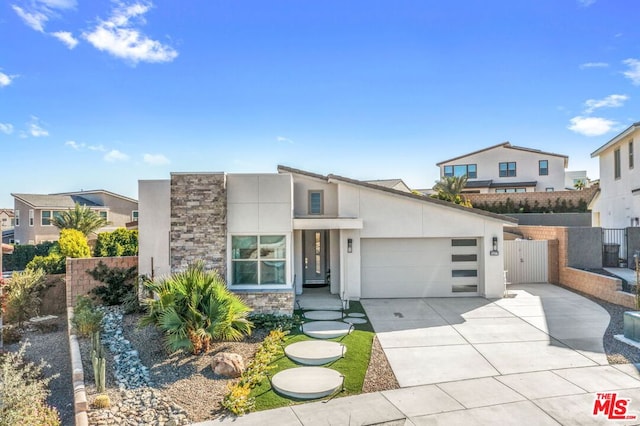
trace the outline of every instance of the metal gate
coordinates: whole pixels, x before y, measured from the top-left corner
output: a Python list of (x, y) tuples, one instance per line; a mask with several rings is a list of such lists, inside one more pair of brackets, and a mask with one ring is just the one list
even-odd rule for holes
[(507, 273), (507, 279), (511, 284), (526, 283), (544, 283), (548, 282), (548, 245), (546, 240), (514, 240), (512, 241), (504, 241), (504, 268)]

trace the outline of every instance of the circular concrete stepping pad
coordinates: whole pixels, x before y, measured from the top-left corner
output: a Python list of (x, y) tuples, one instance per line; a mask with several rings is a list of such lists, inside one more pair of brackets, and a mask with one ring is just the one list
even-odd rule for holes
[(364, 324), (368, 322), (367, 320), (363, 318), (355, 317), (348, 316), (348, 317), (343, 318), (343, 321), (350, 324)]
[(352, 329), (351, 325), (341, 321), (313, 321), (302, 324), (301, 328), (302, 332), (307, 336), (320, 339), (329, 339), (337, 337), (341, 337), (347, 335)]
[(346, 347), (339, 343), (330, 341), (314, 340), (312, 341), (304, 341), (291, 344), (285, 348), (285, 354), (292, 360), (301, 364), (308, 365), (320, 365), (332, 362), (342, 357), (346, 351)]
[(317, 310), (313, 311), (309, 311), (304, 313), (304, 318), (312, 320), (333, 320), (342, 319), (343, 315), (341, 311)]
[(364, 318), (366, 315), (363, 313), (353, 312), (355, 313), (348, 313), (347, 315), (350, 317)]
[(321, 398), (330, 395), (342, 387), (343, 383), (343, 376), (338, 372), (329, 368), (319, 367), (297, 367), (284, 370), (274, 375), (271, 380), (272, 387), (279, 393), (286, 396), (298, 399), (312, 399)]

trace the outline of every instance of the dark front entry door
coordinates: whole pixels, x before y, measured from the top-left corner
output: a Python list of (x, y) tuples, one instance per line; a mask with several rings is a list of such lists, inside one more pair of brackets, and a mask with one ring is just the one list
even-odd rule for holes
[(304, 249), (303, 256), (303, 267), (304, 279), (303, 284), (306, 286), (316, 286), (329, 284), (328, 279), (327, 257), (328, 235), (328, 231), (324, 230), (307, 230), (303, 232), (303, 245)]

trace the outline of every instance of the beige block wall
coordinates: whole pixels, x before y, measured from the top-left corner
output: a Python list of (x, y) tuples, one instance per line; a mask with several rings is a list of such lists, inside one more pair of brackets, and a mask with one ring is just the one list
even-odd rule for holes
[(521, 203), (527, 201), (532, 208), (537, 200), (540, 207), (547, 207), (549, 200), (554, 207), (558, 198), (567, 202), (572, 201), (574, 206), (578, 206), (581, 199), (588, 203), (590, 202), (599, 188), (597, 185), (580, 191), (566, 191), (544, 192), (508, 193), (497, 193), (493, 192), (482, 194), (463, 194), (474, 206), (486, 203), (490, 205), (495, 202), (496, 204), (500, 202), (505, 203), (508, 198), (517, 206)]
[(78, 296), (88, 295), (93, 288), (100, 286), (104, 284), (96, 280), (85, 271), (94, 269), (100, 261), (112, 268), (126, 268), (137, 267), (138, 261), (138, 256), (128, 256), (126, 257), (105, 257), (95, 258), (75, 259), (67, 258), (66, 269), (66, 307), (73, 307)]
[[(550, 259), (549, 266), (550, 282), (560, 284), (608, 302), (635, 309), (636, 304), (634, 295), (622, 291), (622, 283), (620, 279), (597, 274), (569, 267), (567, 257), (568, 227), (519, 226), (518, 229), (524, 237), (536, 240), (550, 240), (549, 252), (551, 257), (552, 251), (556, 251), (555, 256), (557, 260)], [(557, 277), (557, 281), (552, 281), (552, 276)]]

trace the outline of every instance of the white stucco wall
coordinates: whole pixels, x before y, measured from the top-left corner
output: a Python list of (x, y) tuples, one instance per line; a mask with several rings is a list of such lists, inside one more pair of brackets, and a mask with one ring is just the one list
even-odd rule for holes
[[(444, 166), (449, 165), (477, 164), (477, 178), (470, 180), (492, 180), (496, 183), (503, 183), (533, 181), (538, 181), (534, 191), (544, 191), (548, 188), (552, 188), (556, 191), (564, 189), (565, 177), (564, 158), (545, 154), (499, 146), (499, 147), (445, 163), (440, 166), (440, 175), (444, 177)], [(500, 162), (516, 162), (516, 177), (499, 177), (499, 166)], [(549, 172), (547, 176), (539, 175), (539, 160), (548, 160)], [(494, 188), (489, 192), (495, 192)]]
[[(605, 228), (624, 228), (632, 225), (632, 219), (640, 216), (640, 192), (636, 195), (632, 194), (632, 190), (640, 188), (640, 143), (640, 131), (636, 131), (601, 153), (599, 157), (600, 183), (600, 193), (597, 201), (592, 211), (594, 218), (599, 217), (600, 225)], [(620, 147), (621, 165), (621, 177), (616, 179), (614, 173), (614, 151)], [(629, 168), (629, 151), (628, 142), (632, 140), (636, 140), (634, 152), (635, 156), (634, 168)]]
[(294, 182), (294, 213), (296, 217), (309, 216), (308, 207), (308, 192), (311, 190), (322, 190), (324, 193), (324, 214), (321, 216), (332, 217), (336, 217), (338, 212), (338, 206), (337, 189), (336, 185), (330, 184), (321, 180), (301, 175), (296, 175)]
[[(260, 286), (263, 288), (290, 288), (293, 282), (294, 272), (293, 252), (294, 238), (292, 225), (293, 217), (293, 180), (291, 174), (227, 174), (227, 242), (229, 249), (227, 253), (227, 260), (228, 270), (231, 271), (231, 239), (233, 235), (285, 235), (287, 240), (287, 285)], [(228, 278), (230, 285), (232, 277), (230, 273)], [(241, 288), (240, 285), (233, 288)]]
[(139, 236), (139, 256), (138, 261), (139, 273), (152, 277), (151, 263), (153, 258), (153, 276), (157, 277), (170, 274), (169, 244), (170, 224), (170, 180), (140, 180), (138, 184), (139, 204), (139, 220), (138, 224)]
[[(349, 184), (340, 183), (338, 191), (340, 202), (340, 216), (356, 215), (364, 220), (363, 230), (341, 231), (341, 251), (345, 260), (341, 266), (341, 277), (350, 297), (360, 298), (360, 238), (442, 238), (471, 237), (479, 239), (480, 256), (479, 261), (482, 266), (482, 273), (479, 292), (486, 297), (501, 297), (504, 291), (502, 238), (503, 232), (503, 223), (499, 220), (486, 217), (476, 214), (439, 205)], [(493, 236), (498, 238), (498, 256), (490, 256)], [(353, 253), (346, 253), (347, 241), (352, 238)]]

